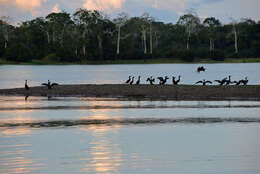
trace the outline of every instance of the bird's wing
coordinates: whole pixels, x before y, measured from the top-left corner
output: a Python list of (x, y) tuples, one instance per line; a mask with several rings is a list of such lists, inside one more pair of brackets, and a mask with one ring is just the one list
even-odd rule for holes
[(206, 83), (208, 83), (212, 84), (212, 82), (210, 81), (206, 81)]
[(49, 86), (47, 85), (49, 84), (45, 83), (40, 84), (42, 85)]
[(194, 84), (203, 83), (203, 81), (199, 81)]

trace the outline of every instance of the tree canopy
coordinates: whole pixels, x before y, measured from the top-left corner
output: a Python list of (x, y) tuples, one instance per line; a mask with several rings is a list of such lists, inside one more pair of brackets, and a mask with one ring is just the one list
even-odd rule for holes
[(231, 57), (260, 57), (260, 23), (251, 19), (245, 18), (235, 24), (232, 20), (229, 24), (222, 24), (219, 20), (214, 17), (208, 17), (202, 21), (196, 14), (189, 12), (181, 16), (176, 24), (169, 23), (165, 23), (158, 21), (147, 13), (145, 13), (139, 17), (130, 17), (125, 13), (121, 13), (116, 18), (111, 19), (99, 11), (91, 11), (84, 9), (78, 9), (74, 14), (70, 14), (64, 11), (57, 13), (51, 13), (44, 18), (40, 17), (32, 20), (23, 22), (18, 26), (14, 26), (10, 24), (6, 17), (0, 17), (0, 57), (13, 61), (21, 62), (36, 59), (40, 60), (44, 59), (52, 61), (78, 62), (86, 60), (90, 60), (131, 59), (140, 59), (161, 58), (182, 59), (186, 61), (191, 61), (195, 58), (202, 59), (210, 58), (220, 60)]

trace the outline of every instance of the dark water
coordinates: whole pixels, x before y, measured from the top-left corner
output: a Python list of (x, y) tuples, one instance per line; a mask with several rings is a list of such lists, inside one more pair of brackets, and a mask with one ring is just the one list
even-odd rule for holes
[[(169, 174), (175, 173), (194, 174), (260, 174), (260, 138), (260, 102), (256, 101), (133, 101), (110, 98), (59, 98), (29, 97), (26, 102), (23, 97), (8, 97), (0, 96), (0, 173), (9, 174), (19, 173), (32, 174), (37, 173), (41, 174), (50, 173), (60, 174), (67, 173), (79, 174), (86, 173), (108, 174), (113, 173), (139, 174), (148, 173), (156, 174), (160, 173)], [(234, 80), (248, 76), (250, 84), (260, 84), (260, 73), (259, 64), (215, 64), (205, 65), (209, 71), (199, 74), (195, 72), (197, 65), (179, 64), (181, 65), (131, 65), (91, 66), (0, 66), (0, 88), (15, 87), (23, 87), (24, 79), (28, 79), (31, 85), (38, 85), (44, 81), (51, 80), (66, 84), (75, 83), (120, 83), (126, 79), (128, 75), (156, 76), (173, 75), (183, 75), (183, 83), (189, 84), (200, 78), (210, 79), (221, 78), (230, 74)]]
[[(4, 88), (23, 87), (25, 78), (29, 80), (29, 85), (34, 86), (38, 86), (49, 79), (57, 82), (63, 84), (117, 84), (125, 82), (129, 75), (136, 76), (141, 75), (141, 83), (147, 83), (145, 79), (151, 75), (155, 77), (168, 75), (170, 79), (167, 83), (171, 83), (171, 77), (181, 75), (182, 77), (181, 83), (186, 84), (193, 84), (197, 81), (204, 79), (211, 80), (221, 79), (231, 74), (233, 80), (237, 80), (245, 78), (247, 76), (249, 80), (249, 84), (260, 84), (260, 63), (248, 63), (246, 64), (164, 64), (142, 65), (79, 65), (57, 66), (16, 66), (12, 65), (8, 66), (0, 66), (0, 89)], [(201, 65), (206, 66), (206, 72), (198, 73), (196, 72), (196, 68)]]

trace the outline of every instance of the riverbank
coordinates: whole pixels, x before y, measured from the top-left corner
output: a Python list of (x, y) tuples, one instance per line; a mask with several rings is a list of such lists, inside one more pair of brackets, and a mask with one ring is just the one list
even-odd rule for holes
[(60, 62), (41, 60), (33, 60), (30, 62), (17, 62), (9, 61), (0, 58), (0, 65), (94, 65), (115, 64), (168, 64), (177, 63), (175, 64), (182, 63), (260, 63), (260, 58), (229, 58), (225, 59), (222, 61), (218, 61), (211, 59), (195, 59), (194, 61), (190, 62), (186, 62), (181, 59), (160, 58), (158, 59), (148, 59), (128, 60), (101, 60), (93, 61), (89, 60), (78, 62)]
[(206, 86), (184, 85), (180, 85), (176, 86), (172, 85), (134, 85), (116, 84), (94, 85), (80, 84), (82, 85), (62, 85), (56, 86), (50, 90), (43, 86), (31, 87), (30, 90), (25, 90), (24, 88), (4, 89), (0, 89), (0, 95), (11, 96), (35, 96), (58, 97), (105, 97), (136, 99), (144, 100), (148, 99), (161, 100), (260, 100), (260, 85), (238, 86)]

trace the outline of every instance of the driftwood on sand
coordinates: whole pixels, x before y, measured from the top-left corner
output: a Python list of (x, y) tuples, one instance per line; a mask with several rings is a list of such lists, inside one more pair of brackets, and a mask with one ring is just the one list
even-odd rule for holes
[(175, 85), (137, 85), (115, 84), (94, 85), (88, 84), (82, 84), (80, 85), (62, 85), (56, 86), (52, 89), (48, 89), (45, 87), (36, 86), (38, 87), (30, 87), (30, 90), (25, 90), (24, 88), (4, 89), (0, 89), (0, 95), (11, 96), (11, 95), (20, 96), (41, 96), (64, 97), (120, 97), (129, 98), (146, 99), (187, 100), (260, 100), (260, 85), (236, 86), (205, 86), (183, 85), (173, 86)]

